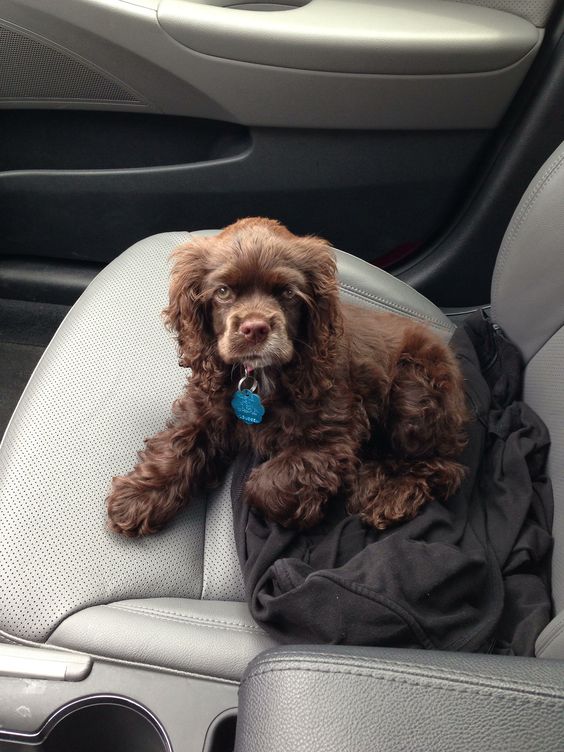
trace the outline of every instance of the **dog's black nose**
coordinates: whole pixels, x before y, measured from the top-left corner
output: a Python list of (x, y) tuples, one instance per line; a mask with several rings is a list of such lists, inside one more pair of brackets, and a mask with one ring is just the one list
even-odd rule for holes
[(239, 328), (239, 333), (243, 335), (248, 342), (255, 344), (259, 343), (265, 340), (270, 331), (270, 326), (265, 320), (259, 319), (248, 319), (241, 324)]

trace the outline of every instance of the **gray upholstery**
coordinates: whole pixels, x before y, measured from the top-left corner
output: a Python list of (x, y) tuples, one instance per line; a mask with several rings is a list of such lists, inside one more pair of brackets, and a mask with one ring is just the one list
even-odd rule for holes
[[(543, 419), (549, 429), (551, 445), (548, 463), (548, 471), (552, 482), (554, 497), (554, 510), (553, 531), (555, 540), (552, 561), (552, 586), (554, 605), (557, 612), (564, 610), (564, 391), (561, 387), (564, 370), (564, 327), (554, 335), (530, 362), (525, 373), (524, 398)], [(564, 658), (564, 643), (560, 658)], [(561, 266), (561, 279), (564, 272)]]
[(564, 324), (563, 287), (561, 268), (559, 263), (563, 256), (564, 220), (563, 204), (564, 178), (564, 142), (537, 172), (516, 210), (504, 236), (498, 256), (492, 282), (492, 317), (520, 347), (527, 362), (540, 350), (547, 341)]
[(140, 664), (162, 667), (184, 672), (235, 681), (239, 680), (249, 661), (259, 653), (275, 644), (252, 619), (245, 603), (221, 601), (202, 601), (179, 598), (147, 598), (117, 602), (84, 609), (66, 618), (50, 637), (48, 643), (120, 660), (127, 659)]
[(456, 327), (440, 309), (415, 290), (391, 275), (348, 253), (337, 251), (337, 257), (342, 298), (346, 301), (397, 313), (417, 319), (429, 325), (447, 341)]
[[(544, 27), (555, 4), (554, 0), (472, 0), (471, 4), (476, 5), (483, 6), (520, 16), (528, 20), (538, 27)], [(469, 1), (467, 0), (454, 0), (458, 2)]]
[[(564, 391), (562, 384), (564, 365), (564, 142), (538, 171), (518, 206), (505, 234), (498, 257), (492, 284), (492, 317), (520, 347), (527, 364), (525, 375), (524, 398), (543, 419), (547, 425), (551, 436), (551, 446), (548, 468), (554, 490), (555, 510), (554, 514), (553, 591), (555, 611), (564, 610)], [(554, 626), (548, 625), (549, 635), (541, 635), (538, 645), (539, 656), (549, 651), (550, 656), (564, 658), (564, 637), (557, 638), (552, 632)]]
[[(0, 563), (0, 630), (28, 640), (44, 641), (59, 621), (71, 611), (107, 601), (149, 596), (201, 597), (204, 589), (204, 563), (217, 539), (221, 539), (226, 567), (237, 573), (222, 580), (223, 592), (213, 583), (213, 598), (241, 598), (242, 586), (230, 528), (217, 512), (205, 524), (205, 499), (198, 499), (163, 533), (137, 543), (106, 532), (104, 500), (111, 476), (129, 470), (145, 437), (162, 427), (186, 379), (186, 372), (178, 367), (173, 339), (164, 329), (159, 314), (167, 298), (168, 254), (175, 245), (188, 237), (186, 233), (176, 233), (141, 242), (107, 268), (93, 281), (58, 331), (32, 377), (7, 430), (0, 452), (0, 497), (2, 548)], [(211, 574), (205, 574), (208, 589)]]
[(535, 648), (536, 655), (541, 658), (558, 659), (562, 660), (564, 656), (564, 610), (561, 610), (559, 614), (552, 620), (538, 637)]
[[(159, 315), (167, 299), (169, 253), (191, 235), (179, 231), (144, 239), (125, 252), (96, 278), (70, 312), (35, 371), (6, 432), (0, 451), (0, 641), (48, 642), (105, 656), (189, 672), (235, 679), (252, 656), (272, 644), (251, 621), (243, 605), (244, 590), (232, 532), (229, 480), (207, 498), (198, 498), (163, 532), (139, 541), (126, 539), (105, 530), (105, 500), (111, 477), (131, 469), (144, 438), (160, 429), (169, 417), (171, 405), (184, 386), (187, 372), (178, 367), (174, 339), (165, 330)], [(398, 280), (354, 257), (338, 252), (344, 297), (427, 321), (447, 338), (454, 327), (436, 307)], [(226, 603), (201, 604), (200, 599)]]
[(403, 749), (423, 752), (482, 752), (489, 749), (498, 752), (561, 752), (564, 738), (564, 672), (559, 662), (457, 654), (327, 646), (307, 649), (292, 648), (271, 650), (251, 663), (241, 683), (235, 752), (286, 752), (293, 749), (302, 752), (398, 752)]
[(202, 586), (202, 549), (205, 519), (203, 499), (194, 500), (188, 511), (164, 533), (136, 544), (106, 532), (104, 500), (112, 476), (130, 470), (144, 437), (161, 428), (187, 376), (176, 364), (174, 343), (163, 327), (158, 315), (166, 300), (167, 256), (171, 248), (186, 237), (179, 233), (139, 244), (102, 272), (92, 283), (63, 322), (29, 382), (5, 434), (0, 453), (0, 512), (3, 555), (0, 560), (0, 629), (9, 634), (32, 641), (45, 641), (57, 624), (70, 612), (103, 602), (149, 596), (199, 597)]

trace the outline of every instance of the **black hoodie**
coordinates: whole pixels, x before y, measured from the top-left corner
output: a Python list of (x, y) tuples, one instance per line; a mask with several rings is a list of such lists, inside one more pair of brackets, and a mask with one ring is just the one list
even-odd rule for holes
[(549, 573), (551, 552), (552, 490), (544, 471), (549, 445), (548, 431), (540, 419), (520, 398), (523, 365), (517, 349), (479, 313), (455, 332), (451, 343), (463, 370), (467, 397), (473, 413), (468, 444), (461, 461), (469, 470), (459, 491), (446, 502), (427, 503), (415, 519), (379, 532), (346, 514), (341, 497), (330, 500), (324, 522), (307, 531), (287, 529), (268, 521), (244, 503), (244, 483), (257, 458), (239, 457), (233, 479), (232, 494), (236, 544), (243, 571), (248, 602), (254, 619), (281, 643), (323, 643), (497, 652), (532, 656), (535, 639), (551, 617)]

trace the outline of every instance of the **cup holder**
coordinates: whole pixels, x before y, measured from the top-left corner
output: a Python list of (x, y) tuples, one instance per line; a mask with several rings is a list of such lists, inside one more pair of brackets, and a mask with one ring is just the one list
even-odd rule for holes
[(203, 752), (233, 752), (235, 743), (237, 716), (237, 711), (234, 707), (219, 714), (212, 722), (208, 730), (204, 744)]
[[(91, 696), (62, 707), (51, 717), (37, 734), (31, 735), (18, 734), (17, 742), (14, 737), (8, 741), (16, 741), (16, 748), (38, 752), (121, 752), (172, 752), (172, 748), (165, 731), (157, 719), (144, 707), (126, 698), (114, 696)], [(3, 746), (0, 738), (0, 749), (11, 749), (11, 744)]]

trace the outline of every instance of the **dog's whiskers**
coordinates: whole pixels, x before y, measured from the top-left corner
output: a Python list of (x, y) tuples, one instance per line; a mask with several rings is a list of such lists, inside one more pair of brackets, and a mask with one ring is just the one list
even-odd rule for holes
[(313, 351), (313, 347), (307, 342), (303, 340), (298, 338), (294, 338), (293, 340), (295, 344), (296, 343), (302, 345), (308, 348)]

